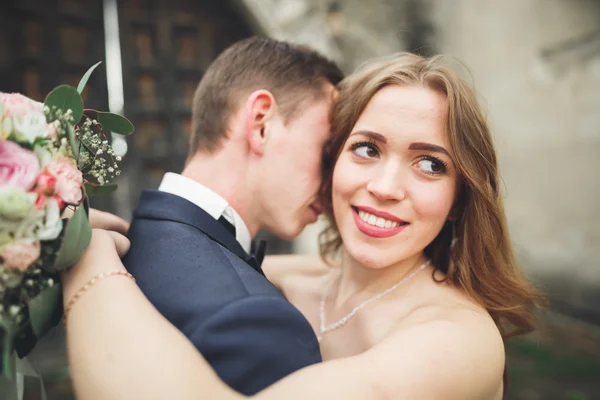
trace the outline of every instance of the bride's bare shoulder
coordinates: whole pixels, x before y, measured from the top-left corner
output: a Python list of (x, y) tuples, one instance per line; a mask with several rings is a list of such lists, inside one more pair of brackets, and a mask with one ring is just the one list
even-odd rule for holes
[[(503, 339), (496, 324), (484, 308), (462, 296), (448, 295), (444, 297), (445, 303), (439, 303), (439, 299), (416, 309), (400, 324), (396, 327), (386, 339), (376, 346), (379, 357), (388, 358), (387, 354), (401, 354), (420, 360), (406, 373), (414, 373), (413, 378), (419, 379), (419, 368), (423, 367), (423, 373), (439, 387), (457, 394), (457, 398), (476, 398), (499, 399), (502, 393), (502, 379), (505, 362), (505, 352)], [(435, 367), (435, 373), (427, 372), (427, 365)], [(390, 387), (390, 391), (394, 392), (394, 387)]]
[(266, 276), (275, 286), (282, 288), (288, 280), (298, 281), (299, 278), (309, 278), (319, 276), (327, 272), (328, 266), (320, 257), (307, 255), (275, 255), (265, 257), (262, 266)]
[(406, 326), (398, 326), (398, 331), (402, 331), (405, 327), (408, 331), (412, 327), (418, 330), (431, 330), (432, 334), (441, 325), (446, 325), (449, 329), (465, 339), (465, 344), (470, 344), (474, 350), (478, 345), (492, 353), (488, 354), (492, 358), (504, 363), (504, 346), (502, 336), (496, 323), (485, 308), (476, 301), (449, 284), (440, 283), (435, 285), (434, 291), (423, 293), (424, 302), (413, 311), (405, 320)]

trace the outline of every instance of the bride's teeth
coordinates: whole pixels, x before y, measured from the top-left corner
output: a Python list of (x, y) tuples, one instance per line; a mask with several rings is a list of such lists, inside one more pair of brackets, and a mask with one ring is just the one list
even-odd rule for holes
[(369, 224), (375, 226), (383, 228), (394, 228), (398, 227), (402, 225), (401, 223), (388, 220), (376, 216), (363, 211), (358, 210), (358, 214), (360, 219)]

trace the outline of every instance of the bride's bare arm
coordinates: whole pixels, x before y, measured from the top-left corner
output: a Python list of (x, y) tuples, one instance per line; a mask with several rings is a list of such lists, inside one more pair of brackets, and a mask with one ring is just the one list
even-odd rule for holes
[[(83, 400), (187, 399), (196, 400), (202, 398), (221, 399), (235, 399), (240, 397), (219, 380), (213, 371), (200, 356), (195, 347), (154, 308), (131, 279), (121, 276), (115, 276), (102, 279), (92, 286), (81, 296), (68, 315), (66, 328), (70, 368), (76, 397)], [(65, 306), (72, 299), (75, 293), (90, 279), (100, 273), (125, 269), (115, 249), (114, 238), (121, 249), (127, 246), (125, 237), (94, 229), (92, 242), (80, 262), (63, 276)]]
[[(92, 286), (73, 308), (67, 320), (68, 349), (74, 386), (78, 398), (83, 400), (152, 399), (238, 399), (243, 397), (224, 385), (187, 339), (159, 314), (143, 295), (132, 280), (119, 276), (104, 279)], [(256, 395), (258, 400), (303, 399), (414, 399), (492, 399), (497, 396), (503, 363), (501, 347), (487, 324), (473, 324), (465, 336), (465, 328), (450, 320), (418, 325), (399, 333), (361, 355), (311, 366), (295, 373)], [(116, 269), (125, 270), (107, 232), (96, 231), (90, 248), (78, 265), (65, 278), (65, 301), (94, 274)]]

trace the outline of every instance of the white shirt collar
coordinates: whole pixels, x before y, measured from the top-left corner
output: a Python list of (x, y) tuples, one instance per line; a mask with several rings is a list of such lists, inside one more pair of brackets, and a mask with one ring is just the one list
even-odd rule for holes
[(191, 179), (175, 173), (168, 172), (164, 176), (158, 189), (160, 191), (179, 196), (195, 204), (217, 220), (222, 216), (234, 226), (236, 231), (236, 239), (247, 253), (250, 253), (251, 241), (251, 237), (248, 228), (238, 213), (230, 206), (226, 200), (212, 190), (201, 184)]

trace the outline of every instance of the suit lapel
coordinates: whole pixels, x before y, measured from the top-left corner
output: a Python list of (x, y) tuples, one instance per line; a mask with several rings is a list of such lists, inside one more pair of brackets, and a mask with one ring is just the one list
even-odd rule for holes
[(216, 220), (202, 209), (184, 198), (171, 194), (154, 190), (144, 190), (137, 208), (134, 212), (134, 218), (138, 218), (173, 221), (192, 226), (203, 232), (210, 238), (225, 247), (233, 253), (243, 260), (260, 273), (264, 275), (258, 263), (254, 257), (247, 254), (236, 239), (220, 222)]

